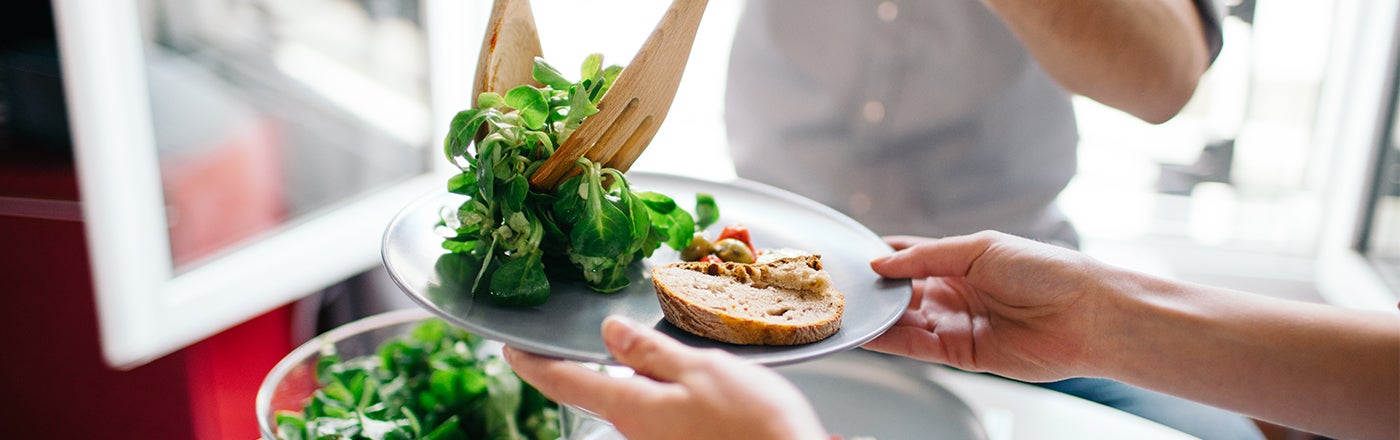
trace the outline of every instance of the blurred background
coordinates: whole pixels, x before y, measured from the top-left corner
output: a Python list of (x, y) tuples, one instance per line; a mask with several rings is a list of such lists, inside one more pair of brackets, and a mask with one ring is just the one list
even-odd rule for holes
[[(471, 73), (490, 2), (435, 0), (143, 0), (103, 3), (132, 19), (131, 53), (72, 46), (71, 24), (83, 1), (11, 0), (0, 15), (0, 195), (1, 291), (12, 303), (0, 312), (6, 343), (17, 352), (0, 372), (17, 405), (0, 417), (11, 437), (84, 438), (255, 438), (251, 396), (271, 365), (310, 336), (358, 317), (412, 305), (386, 277), (375, 254), (356, 248), (353, 261), (333, 264), (317, 259), (277, 263), (308, 274), (305, 282), (270, 293), (248, 293), (248, 307), (218, 312), (235, 292), (186, 296), (173, 289), (284, 236), (328, 234), (319, 222), (389, 189), (442, 171), (439, 141), (452, 114), (469, 104)], [(1330, 255), (1347, 252), (1392, 297), (1400, 287), (1400, 148), (1394, 139), (1395, 73), (1392, 60), (1371, 72), (1361, 39), (1395, 34), (1394, 2), (1231, 1), (1224, 48), (1184, 112), (1165, 124), (1151, 125), (1083, 98), (1076, 100), (1081, 135), (1079, 172), (1061, 199), (1083, 236), (1083, 250), (1112, 264), (1181, 279), (1302, 300), (1364, 307), (1377, 303), (1329, 286)], [(713, 1), (708, 7), (674, 106), (636, 169), (723, 180), (736, 176), (724, 143), (723, 94), (728, 54), (742, 1)], [(626, 64), (667, 6), (665, 1), (534, 0), (545, 58), (568, 73), (589, 53), (602, 53), (608, 63)], [(134, 173), (149, 158), (151, 207), (137, 198), (103, 213), (84, 207), (83, 194), (102, 174), (75, 152), (76, 133), (128, 133), (133, 137), (110, 140), (111, 157), (132, 159), (103, 165)], [(163, 223), (150, 245), (129, 252), (152, 260), (114, 262), (92, 257), (94, 223), (129, 210), (146, 210)], [(199, 326), (182, 322), (137, 335), (157, 347), (142, 359), (120, 363), (103, 354), (114, 342), (106, 325), (122, 320), (157, 321), (197, 309), (218, 317)], [(109, 305), (97, 289), (104, 263), (149, 269), (169, 291), (133, 293), (158, 307), (145, 311)], [(113, 94), (130, 97), (108, 108), (69, 107)], [(89, 82), (64, 86), (77, 61)], [(81, 114), (124, 114), (115, 127)], [(1355, 96), (1373, 96), (1379, 106), (1352, 106)], [(1383, 53), (1392, 58), (1395, 46), (1382, 41)], [(134, 181), (122, 173), (112, 186)]]

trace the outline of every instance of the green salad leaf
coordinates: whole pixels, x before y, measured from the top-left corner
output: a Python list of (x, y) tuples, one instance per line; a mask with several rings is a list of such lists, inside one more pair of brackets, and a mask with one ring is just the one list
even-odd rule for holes
[(279, 438), (288, 440), (371, 439), (495, 439), (554, 440), (560, 436), (558, 406), (516, 376), (499, 356), (481, 354), (479, 337), (437, 319), (428, 319), (414, 328), (410, 335), (389, 340), (380, 345), (375, 355), (344, 359), (329, 345), (323, 349), (316, 368), (317, 389), (299, 412), (281, 411), (274, 415)]
[(477, 96), (476, 107), (459, 112), (451, 122), (443, 148), (448, 160), (461, 171), (448, 180), (447, 191), (469, 197), (456, 210), (447, 212), (442, 221), (456, 233), (444, 239), (442, 247), (453, 253), (470, 254), (477, 269), (467, 290), (479, 298), (500, 305), (528, 307), (545, 303), (551, 290), (548, 275), (560, 269), (545, 264), (568, 264), (592, 289), (606, 294), (628, 286), (627, 268), (634, 262), (648, 257), (663, 244), (680, 251), (688, 243), (697, 226), (708, 226), (719, 214), (712, 197), (698, 194), (697, 212), (703, 215), (699, 222), (666, 195), (634, 191), (623, 173), (581, 157), (576, 161), (576, 174), (560, 183), (554, 191), (536, 191), (529, 186), (529, 178), (579, 126), (585, 118), (598, 112), (597, 105), (623, 69), (619, 65), (603, 67), (602, 55), (594, 54), (584, 59), (579, 82), (568, 81), (560, 71), (536, 57), (532, 75), (543, 87), (524, 85), (512, 89), (504, 96), (489, 92)]

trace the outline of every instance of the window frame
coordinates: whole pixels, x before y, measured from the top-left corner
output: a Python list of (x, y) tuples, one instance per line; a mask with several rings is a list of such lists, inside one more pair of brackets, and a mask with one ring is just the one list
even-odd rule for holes
[[(189, 269), (175, 270), (172, 264), (165, 207), (153, 134), (137, 0), (54, 0), (55, 16), (98, 317), (103, 358), (111, 367), (131, 369), (380, 264), (380, 237), (392, 216), (411, 200), (441, 188), (448, 171), (444, 160), (431, 160), (433, 167), (425, 173), (316, 212)], [(446, 123), (456, 111), (468, 105), (474, 55), (483, 34), (489, 3), (421, 0), (430, 64), (429, 82), (434, 140), (445, 135)], [(438, 149), (429, 144), (424, 151), (436, 158)]]
[(1331, 165), (1330, 181), (1326, 190), (1326, 210), (1319, 248), (1317, 279), (1319, 292), (1328, 303), (1353, 308), (1395, 311), (1400, 298), (1368, 256), (1365, 250), (1379, 178), (1381, 152), (1390, 147), (1391, 135), (1396, 123), (1397, 75), (1397, 52), (1400, 48), (1400, 9), (1395, 1), (1379, 2), (1351, 0), (1338, 3), (1338, 23), (1334, 28), (1340, 30), (1333, 44), (1333, 56), (1324, 86), (1318, 121), (1321, 146), (1337, 153)]

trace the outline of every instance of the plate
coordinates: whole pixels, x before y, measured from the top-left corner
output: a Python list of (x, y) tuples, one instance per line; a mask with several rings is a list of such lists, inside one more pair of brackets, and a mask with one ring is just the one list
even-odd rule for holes
[(389, 275), (418, 304), (454, 325), (523, 350), (574, 361), (614, 363), (602, 342), (600, 324), (607, 315), (622, 315), (655, 328), (691, 346), (723, 349), (757, 363), (768, 365), (790, 364), (847, 350), (869, 341), (892, 325), (906, 307), (912, 293), (911, 281), (881, 278), (869, 268), (868, 261), (891, 252), (891, 248), (867, 228), (835, 210), (795, 194), (750, 181), (715, 182), (670, 175), (633, 172), (626, 175), (635, 190), (661, 192), (693, 212), (695, 193), (713, 194), (721, 213), (711, 237), (726, 224), (741, 223), (749, 228), (756, 248), (799, 248), (822, 255), (823, 265), (840, 291), (847, 297), (841, 330), (824, 340), (797, 346), (750, 346), (729, 344), (692, 335), (665, 321), (649, 276), (651, 267), (680, 261), (678, 253), (665, 246), (631, 268), (629, 287), (607, 295), (590, 290), (581, 280), (551, 279), (551, 295), (546, 303), (538, 307), (510, 308), (477, 301), (454, 281), (452, 268), (461, 257), (442, 250), (438, 226), (443, 207), (456, 208), (466, 197), (450, 193), (433, 194), (412, 202), (391, 221), (383, 238), (382, 256)]
[(861, 350), (852, 350), (815, 361), (780, 367), (775, 370), (795, 384), (808, 397), (824, 426), (832, 434), (847, 438), (906, 439), (923, 438), (953, 440), (987, 440), (986, 430), (972, 409), (960, 398), (927, 376), (930, 365), (907, 359)]

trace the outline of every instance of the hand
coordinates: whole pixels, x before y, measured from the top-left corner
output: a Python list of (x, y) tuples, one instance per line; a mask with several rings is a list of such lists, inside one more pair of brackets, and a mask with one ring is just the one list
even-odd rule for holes
[(1397, 390), (1400, 385), (1400, 320), (1393, 313), (1353, 310), (1164, 279), (1109, 266), (1073, 251), (994, 232), (939, 239), (887, 237), (897, 252), (870, 262), (874, 271), (889, 278), (914, 278), (914, 297), (896, 324), (865, 348), (1034, 382), (1076, 376), (1105, 377), (1312, 431), (1347, 438), (1396, 438)]
[(602, 329), (604, 343), (619, 362), (634, 369), (637, 375), (629, 378), (611, 377), (570, 362), (542, 357), (507, 347), (504, 356), (520, 377), (557, 402), (582, 407), (609, 421), (626, 437), (642, 439), (734, 439), (828, 439), (811, 406), (795, 386), (773, 371), (718, 350), (701, 350), (684, 345), (654, 330), (622, 318), (610, 317), (604, 321)]
[(913, 278), (914, 293), (908, 308), (890, 330), (863, 346), (868, 349), (943, 364), (971, 371), (987, 371), (1027, 381), (1048, 381), (1093, 373), (1094, 346), (1099, 310), (1105, 307), (1103, 283), (1112, 283), (1114, 271), (1079, 253), (996, 232), (984, 232), (972, 235), (938, 239), (896, 236), (885, 239), (897, 252), (870, 262), (874, 271), (888, 278)]

